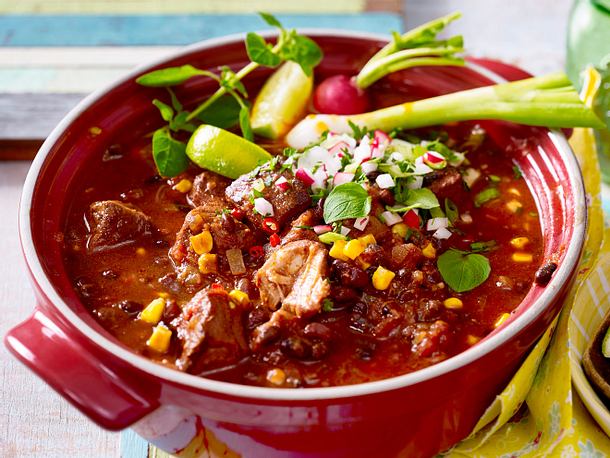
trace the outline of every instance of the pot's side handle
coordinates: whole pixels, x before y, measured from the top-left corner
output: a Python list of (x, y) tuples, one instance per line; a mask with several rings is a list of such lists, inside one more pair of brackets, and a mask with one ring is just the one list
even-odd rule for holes
[[(109, 364), (101, 361), (74, 339), (71, 339), (42, 309), (37, 309), (28, 319), (11, 330), (5, 337), (5, 344), (14, 355), (83, 413), (104, 428), (112, 430), (122, 430), (158, 408), (158, 389), (150, 385), (152, 381), (119, 376), (116, 369)], [(145, 382), (147, 386), (142, 390)]]

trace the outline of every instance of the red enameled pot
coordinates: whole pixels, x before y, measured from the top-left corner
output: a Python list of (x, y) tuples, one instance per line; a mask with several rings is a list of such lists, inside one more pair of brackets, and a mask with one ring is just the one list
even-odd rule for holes
[[(145, 68), (141, 68), (110, 87), (87, 98), (64, 119), (44, 143), (33, 164), (25, 184), (20, 211), (20, 238), (38, 302), (33, 315), (6, 335), (6, 345), (26, 365), (101, 427), (116, 430), (131, 427), (159, 448), (184, 456), (307, 457), (430, 457), (466, 436), (497, 393), (505, 386), (530, 349), (558, 313), (581, 253), (586, 223), (585, 196), (578, 164), (561, 132), (496, 122), (484, 122), (484, 126), (521, 168), (537, 201), (544, 234), (546, 256), (555, 255), (560, 265), (547, 287), (533, 286), (509, 322), (465, 352), (424, 370), (376, 382), (344, 387), (301, 389), (278, 389), (244, 386), (203, 379), (166, 368), (131, 352), (100, 327), (81, 304), (66, 273), (61, 253), (61, 237), (70, 196), (78, 186), (81, 168), (94, 163), (110, 144), (140, 137), (156, 128), (160, 118), (150, 99), (159, 94), (134, 82), (135, 77), (153, 68), (189, 63), (206, 69), (226, 65), (239, 69), (247, 60), (241, 35), (202, 42)], [(391, 78), (394, 82), (412, 90), (420, 98), (527, 76), (519, 70), (502, 64), (478, 61), (465, 68), (439, 68), (411, 69)], [(339, 73), (353, 74), (384, 41), (385, 37), (343, 32), (306, 30), (322, 47), (326, 56), (318, 71), (318, 77)], [(213, 83), (195, 78), (179, 90), (183, 98), (199, 99), (213, 90)], [(262, 68), (248, 77), (249, 87), (259, 86), (271, 70)]]

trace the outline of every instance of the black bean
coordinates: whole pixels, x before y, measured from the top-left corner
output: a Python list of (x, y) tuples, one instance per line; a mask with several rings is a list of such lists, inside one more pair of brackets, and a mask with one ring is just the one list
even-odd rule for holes
[(165, 323), (169, 323), (176, 318), (181, 314), (181, 309), (179, 305), (173, 300), (167, 300), (166, 304), (163, 312), (162, 319)]
[(248, 330), (252, 330), (269, 320), (269, 312), (261, 308), (255, 308), (249, 313), (247, 323)]
[(222, 222), (222, 228), (228, 232), (234, 232), (235, 230), (235, 219), (231, 215), (227, 213), (223, 213), (221, 218)]
[(365, 271), (344, 261), (334, 260), (331, 267), (333, 277), (339, 280), (342, 285), (361, 289), (365, 289), (369, 282), (369, 278)]
[(304, 334), (308, 337), (317, 338), (322, 340), (327, 341), (332, 339), (332, 330), (327, 326), (321, 323), (313, 322), (306, 325), (304, 329)]
[(113, 307), (117, 307), (122, 310), (130, 316), (134, 317), (138, 315), (138, 313), (142, 311), (144, 307), (141, 303), (134, 301), (127, 300), (123, 300), (113, 305)]
[(554, 272), (557, 268), (557, 264), (553, 262), (547, 262), (541, 267), (537, 270), (535, 276), (535, 280), (538, 285), (542, 286), (546, 286), (549, 282)]
[(341, 286), (335, 285), (331, 290), (331, 296), (332, 300), (336, 303), (341, 303), (354, 302), (360, 299), (360, 295), (352, 288)]
[(368, 307), (366, 303), (362, 302), (356, 302), (352, 307), (352, 311), (354, 314), (365, 315), (366, 315), (368, 311)]
[(286, 356), (298, 359), (306, 359), (310, 357), (312, 353), (312, 347), (310, 343), (304, 339), (296, 336), (291, 336), (281, 342), (280, 347), (282, 351)]
[(312, 344), (311, 351), (311, 358), (315, 360), (319, 360), (323, 358), (328, 354), (329, 348), (327, 343), (323, 341), (316, 341)]

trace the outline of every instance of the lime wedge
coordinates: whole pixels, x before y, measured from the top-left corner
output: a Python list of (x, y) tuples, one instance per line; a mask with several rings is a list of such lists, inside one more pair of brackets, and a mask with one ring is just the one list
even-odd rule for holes
[(259, 165), (272, 159), (271, 155), (259, 146), (241, 137), (223, 129), (205, 124), (198, 127), (192, 135), (187, 145), (186, 154), (194, 163), (201, 167), (212, 171), (229, 178), (234, 179), (251, 171)]
[(610, 326), (606, 331), (602, 343), (602, 348), (601, 348), (603, 356), (606, 358), (610, 358)]
[(260, 136), (271, 139), (277, 139), (286, 134), (291, 127), (298, 122), (305, 110), (312, 92), (313, 84), (313, 76), (309, 77), (305, 74), (299, 65), (294, 62), (290, 61), (284, 64), (268, 79), (259, 93), (252, 108), (251, 119), (251, 125), (254, 133)]

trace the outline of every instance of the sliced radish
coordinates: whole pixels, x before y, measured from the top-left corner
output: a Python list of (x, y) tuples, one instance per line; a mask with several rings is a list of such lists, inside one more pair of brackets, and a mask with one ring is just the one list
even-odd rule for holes
[(310, 186), (314, 183), (314, 180), (310, 173), (305, 170), (306, 169), (298, 168), (295, 174), (295, 177), (305, 184), (305, 185)]
[(350, 152), (351, 150), (349, 146), (346, 142), (342, 141), (341, 141), (330, 148), (328, 149), (329, 153), (333, 155), (337, 155), (339, 157), (343, 157), (344, 151)]
[(276, 179), (275, 186), (284, 191), (288, 190), (290, 186), (289, 185), (288, 180), (283, 176), (281, 176), (277, 181)]
[(260, 214), (264, 216), (274, 216), (274, 210), (272, 205), (269, 201), (264, 198), (254, 198), (254, 207), (256, 211)]
[(326, 187), (326, 182), (329, 175), (327, 171), (325, 165), (319, 167), (313, 175), (313, 179), (314, 181), (312, 185), (312, 189), (322, 189)]
[(446, 160), (445, 159), (440, 153), (433, 151), (427, 151), (424, 155), (424, 161), (435, 164), (441, 163)]
[(334, 175), (333, 182), (333, 186), (337, 186), (341, 184), (347, 183), (352, 181), (355, 175), (356, 174), (343, 172), (339, 172)]
[(426, 229), (429, 231), (435, 231), (441, 228), (446, 228), (449, 226), (449, 222), (448, 218), (444, 217), (440, 217), (442, 218), (432, 218), (427, 221)]
[(381, 174), (376, 178), (376, 182), (379, 187), (383, 189), (387, 189), (395, 186), (394, 180), (393, 179), (391, 175), (386, 173), (387, 174)]
[(386, 211), (381, 214), (381, 216), (384, 221), (386, 225), (391, 226), (398, 223), (402, 222), (402, 218), (397, 213), (389, 212), (391, 211)]
[(361, 164), (361, 166), (362, 173), (366, 175), (370, 174), (378, 169), (378, 165), (377, 162), (369, 161), (367, 161)]
[(347, 236), (350, 233), (351, 229), (347, 227), (343, 226), (342, 226), (340, 230), (340, 232), (343, 236)]
[(362, 218), (357, 218), (354, 223), (354, 228), (356, 228), (358, 230), (363, 231), (366, 227), (369, 221), (369, 217), (360, 217)]
[(415, 162), (415, 168), (413, 172), (413, 174), (418, 175), (424, 175), (432, 172), (434, 170), (431, 168), (427, 165), (423, 163), (423, 161), (417, 162), (421, 158), (417, 158)]
[(420, 218), (418, 214), (418, 210), (416, 209), (411, 209), (404, 214), (402, 219), (405, 224), (410, 227), (416, 229), (420, 227)]
[(361, 141), (359, 145), (354, 149), (354, 162), (359, 164), (371, 158), (372, 156), (371, 148), (370, 143), (370, 139), (365, 136)]
[(385, 150), (390, 143), (391, 139), (386, 133), (380, 130), (375, 130), (374, 133), (373, 139), (371, 143), (371, 151), (373, 157), (382, 157)]
[(332, 231), (332, 227), (329, 225), (318, 225), (313, 227), (314, 232), (318, 235), (320, 235), (324, 233)]
[(437, 239), (441, 240), (450, 238), (452, 236), (452, 232), (447, 229), (448, 228), (442, 227), (438, 229), (437, 229), (432, 236)]

